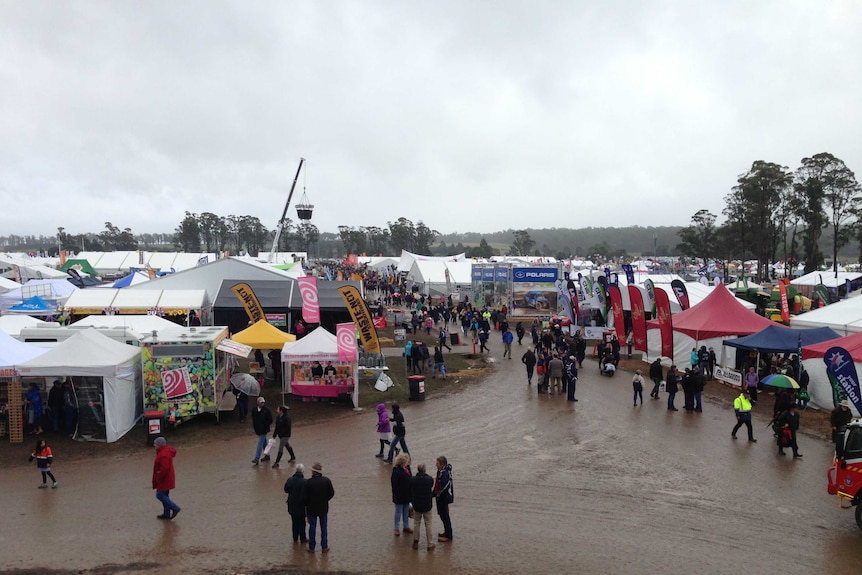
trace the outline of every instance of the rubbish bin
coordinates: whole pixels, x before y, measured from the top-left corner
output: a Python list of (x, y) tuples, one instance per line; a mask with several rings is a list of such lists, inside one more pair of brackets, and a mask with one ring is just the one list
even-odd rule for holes
[(450, 333), (450, 339), (451, 345), (459, 345), (460, 343), (460, 334), (458, 333), (454, 332)]
[(409, 385), (409, 401), (425, 401), (425, 380), (424, 376), (415, 375), (408, 377)]
[(145, 424), (147, 428), (147, 445), (152, 447), (156, 438), (163, 435), (166, 420), (164, 412), (160, 411), (149, 411), (145, 413), (144, 418)]

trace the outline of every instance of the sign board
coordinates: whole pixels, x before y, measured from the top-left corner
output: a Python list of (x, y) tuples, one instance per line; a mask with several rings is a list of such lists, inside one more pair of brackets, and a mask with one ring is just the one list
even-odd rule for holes
[(549, 317), (557, 313), (559, 308), (558, 301), (558, 293), (555, 283), (558, 278), (558, 269), (554, 267), (539, 267), (519, 268), (512, 268), (512, 279), (513, 285), (512, 298), (513, 308), (512, 317), (531, 317), (540, 316)]
[(742, 387), (742, 373), (738, 371), (720, 366), (716, 366), (714, 372), (715, 378), (719, 380), (727, 383), (736, 387)]
[(398, 328), (394, 329), (394, 340), (397, 341), (402, 341), (406, 339), (406, 330), (402, 328)]
[(286, 314), (265, 314), (265, 318), (268, 323), (276, 327), (287, 327), (287, 318)]

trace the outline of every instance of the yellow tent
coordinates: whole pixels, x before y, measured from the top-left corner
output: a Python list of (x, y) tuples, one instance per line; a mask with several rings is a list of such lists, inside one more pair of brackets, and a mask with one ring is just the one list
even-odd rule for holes
[(284, 343), (297, 341), (294, 335), (286, 333), (271, 325), (265, 320), (260, 320), (246, 329), (234, 335), (231, 339), (257, 349), (282, 349)]

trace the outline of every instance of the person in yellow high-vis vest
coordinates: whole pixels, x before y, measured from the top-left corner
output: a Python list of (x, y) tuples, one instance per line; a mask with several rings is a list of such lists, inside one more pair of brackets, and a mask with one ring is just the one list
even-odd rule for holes
[(752, 404), (749, 390), (745, 387), (742, 392), (734, 401), (734, 409), (736, 416), (737, 422), (732, 431), (732, 437), (736, 440), (736, 433), (743, 424), (747, 427), (749, 443), (758, 441), (753, 438), (753, 434), (751, 416)]

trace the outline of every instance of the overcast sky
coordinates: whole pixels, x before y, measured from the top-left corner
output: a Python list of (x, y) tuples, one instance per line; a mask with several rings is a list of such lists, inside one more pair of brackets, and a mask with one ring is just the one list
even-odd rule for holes
[(802, 157), (830, 151), (862, 176), (862, 1), (693, 1), (682, 0), (427, 2), (14, 1), (0, 0), (0, 235), (96, 232), (108, 221), (137, 233), (174, 231), (186, 212), (257, 216), (271, 230), (280, 216), (300, 157), (309, 160), (292, 203), (297, 203), (305, 185), (318, 229), (335, 232), (338, 225), (379, 225), (403, 216), (444, 233), (530, 227), (687, 225), (698, 208), (721, 214), (724, 196), (756, 159), (797, 167)]

